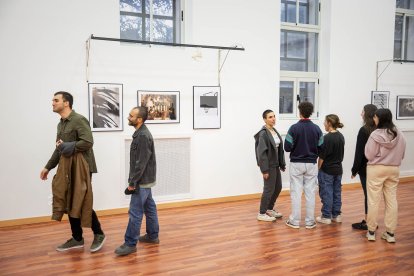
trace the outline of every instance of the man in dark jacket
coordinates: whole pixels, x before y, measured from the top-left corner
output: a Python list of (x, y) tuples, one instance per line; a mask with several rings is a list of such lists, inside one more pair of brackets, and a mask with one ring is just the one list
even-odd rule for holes
[(302, 189), (305, 192), (306, 206), (305, 229), (311, 229), (316, 227), (314, 214), (315, 204), (315, 195), (317, 183), (318, 168), (316, 164), (319, 152), (322, 148), (323, 142), (323, 135), (321, 129), (309, 119), (313, 111), (313, 104), (309, 102), (303, 102), (298, 105), (300, 116), (300, 120), (289, 128), (284, 145), (285, 152), (290, 152), (290, 165), (289, 169), (290, 175), (290, 187), (291, 205), (292, 209), (291, 214), (285, 224), (292, 228), (299, 229), (299, 225), (301, 220), (301, 205)]
[[(133, 135), (130, 151), (130, 169), (127, 189), (125, 191), (126, 194), (131, 194), (131, 198), (129, 212), (129, 221), (125, 235), (125, 242), (115, 250), (115, 254), (121, 256), (130, 254), (136, 252), (136, 245), (138, 241), (143, 242), (157, 244), (159, 243), (158, 235), (159, 231), (159, 226), (156, 205), (152, 195), (151, 189), (156, 183), (156, 162), (154, 144), (153, 138), (150, 132), (144, 123), (149, 115), (146, 107), (136, 107), (131, 110), (128, 117), (129, 125), (136, 129)], [(146, 217), (146, 234), (139, 237), (142, 220), (144, 213)]]
[[(60, 91), (55, 93), (52, 102), (53, 112), (58, 113), (61, 117), (60, 121), (57, 128), (56, 147), (52, 156), (40, 174), (41, 180), (46, 180), (50, 170), (56, 167), (59, 163), (61, 155), (70, 156), (77, 152), (81, 152), (88, 165), (90, 174), (98, 172), (97, 171), (93, 150), (93, 136), (87, 119), (81, 115), (72, 110), (73, 101), (73, 97), (69, 92)], [(84, 247), (83, 232), (81, 226), (81, 219), (69, 216), (69, 220), (72, 232), (72, 238), (55, 249), (58, 251), (65, 251), (71, 249)], [(95, 252), (102, 248), (105, 241), (105, 237), (96, 213), (92, 209), (92, 230), (94, 234), (94, 239), (90, 248), (90, 252)]]
[(265, 124), (259, 132), (254, 136), (255, 140), (255, 148), (257, 163), (263, 176), (264, 184), (262, 198), (261, 196), (260, 211), (256, 218), (260, 221), (274, 221), (278, 218), (282, 217), (281, 213), (274, 209), (275, 203), (282, 189), (281, 171), (285, 171), (285, 162), (282, 138), (275, 128), (276, 118), (274, 112), (271, 110), (265, 110), (262, 115)]

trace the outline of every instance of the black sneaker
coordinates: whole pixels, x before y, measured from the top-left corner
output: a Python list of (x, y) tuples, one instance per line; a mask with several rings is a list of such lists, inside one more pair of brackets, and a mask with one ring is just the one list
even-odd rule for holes
[(81, 241), (78, 241), (73, 238), (73, 237), (72, 238), (68, 240), (64, 243), (60, 245), (55, 249), (60, 252), (66, 251), (71, 249), (82, 248), (84, 247), (84, 241), (83, 237)]
[(136, 246), (128, 246), (125, 244), (124, 244), (115, 249), (115, 254), (119, 256), (123, 256), (136, 252), (137, 250)]
[(101, 249), (106, 239), (105, 235), (103, 234), (95, 234), (94, 237), (94, 239), (90, 248), (90, 252), (95, 252)]
[(159, 244), (159, 240), (158, 238), (154, 239), (150, 239), (148, 235), (146, 234), (144, 235), (139, 237), (139, 242), (147, 243), (158, 244)]
[(358, 223), (354, 223), (352, 224), (352, 228), (358, 230), (363, 230), (367, 231), (368, 229), (367, 225), (365, 220), (362, 220), (362, 221)]

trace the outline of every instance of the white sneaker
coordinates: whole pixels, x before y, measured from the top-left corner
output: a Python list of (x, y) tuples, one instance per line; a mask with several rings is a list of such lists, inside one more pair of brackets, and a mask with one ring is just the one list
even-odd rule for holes
[(316, 216), (316, 220), (318, 223), (327, 224), (331, 224), (331, 219), (325, 218), (321, 217), (323, 216), (318, 216), (317, 218)]
[(274, 217), (272, 217), (266, 214), (260, 214), (260, 212), (257, 216), (257, 220), (261, 221), (265, 221), (270, 222), (274, 221), (277, 219)]
[(342, 219), (341, 215), (337, 215), (339, 216), (332, 218), (332, 222), (333, 221), (337, 223), (341, 223), (342, 221)]
[(371, 234), (368, 230), (366, 236), (369, 242), (370, 241), (375, 241), (376, 240), (375, 233), (374, 231), (374, 234)]
[(279, 218), (283, 217), (282, 213), (278, 212), (275, 210), (267, 210), (266, 213), (268, 215), (275, 218)]
[(389, 243), (394, 243), (396, 242), (395, 235), (393, 236), (390, 235), (386, 232), (384, 232), (381, 237), (381, 238), (385, 240)]

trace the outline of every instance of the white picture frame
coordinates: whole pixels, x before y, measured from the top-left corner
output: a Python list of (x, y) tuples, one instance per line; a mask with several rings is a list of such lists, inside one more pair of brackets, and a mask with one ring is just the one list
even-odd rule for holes
[(221, 86), (193, 86), (193, 129), (221, 129)]
[(148, 108), (148, 117), (145, 123), (148, 124), (159, 124), (180, 123), (180, 91), (160, 91), (138, 90), (137, 93), (137, 106), (143, 106)]

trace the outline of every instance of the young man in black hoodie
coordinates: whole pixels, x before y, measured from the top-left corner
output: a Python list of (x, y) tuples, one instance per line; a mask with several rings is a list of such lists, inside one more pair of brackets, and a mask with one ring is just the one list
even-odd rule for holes
[(310, 229), (316, 227), (314, 214), (315, 206), (315, 195), (317, 184), (317, 179), (318, 171), (317, 162), (318, 154), (323, 144), (323, 135), (321, 129), (309, 119), (313, 111), (313, 104), (309, 102), (301, 102), (298, 107), (300, 112), (300, 120), (295, 124), (291, 126), (285, 139), (284, 148), (286, 152), (290, 152), (290, 189), (292, 213), (286, 221), (286, 225), (292, 228), (299, 229), (301, 218), (301, 203), (302, 189), (305, 193), (306, 203), (306, 209), (305, 228)]

